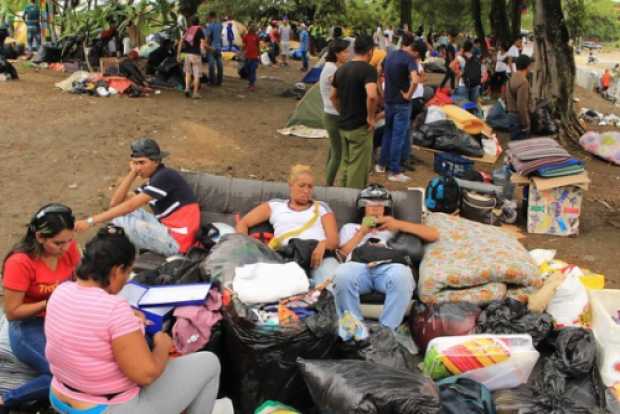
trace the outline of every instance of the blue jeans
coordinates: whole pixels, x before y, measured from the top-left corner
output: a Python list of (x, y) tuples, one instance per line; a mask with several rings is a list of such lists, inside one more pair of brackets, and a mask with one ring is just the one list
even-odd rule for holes
[(302, 67), (303, 70), (308, 70), (309, 66), (308, 57), (308, 52), (306, 51), (301, 51)]
[(40, 48), (41, 44), (41, 34), (40, 29), (36, 28), (38, 29), (28, 29), (27, 32), (27, 42), (28, 50), (31, 51), (36, 51)]
[(256, 82), (256, 77), (257, 69), (259, 64), (259, 60), (257, 59), (248, 59), (246, 63), (247, 68), (248, 72), (248, 78), (249, 84), (250, 86), (254, 86)]
[(223, 81), (223, 66), (222, 55), (220, 50), (215, 50), (208, 54), (209, 81), (212, 84), (221, 85)]
[(142, 209), (138, 209), (124, 216), (118, 217), (112, 220), (113, 224), (123, 228), (127, 236), (137, 249), (145, 249), (167, 256), (171, 256), (179, 253), (180, 248), (178, 243), (170, 234), (167, 227), (158, 221), (154, 215)]
[(385, 104), (385, 114), (386, 120), (382, 144), (379, 164), (386, 167), (390, 173), (397, 174), (401, 172), (400, 162), (404, 157), (405, 151), (408, 155), (409, 149), (405, 147), (407, 144), (411, 120), (411, 104)]
[(381, 324), (394, 330), (398, 328), (402, 322), (408, 306), (412, 299), (412, 295), (415, 288), (415, 282), (410, 268), (401, 264), (385, 264), (370, 268), (367, 264), (355, 262), (347, 262), (339, 266), (336, 272), (335, 285), (335, 291), (336, 307), (340, 318), (347, 310), (359, 320), (364, 320), (360, 307), (360, 295), (376, 291), (386, 294), (383, 312), (379, 320)]
[(467, 98), (469, 102), (473, 102), (477, 104), (480, 94), (480, 85), (473, 87), (469, 87), (463, 86), (463, 95)]
[(18, 388), (10, 391), (3, 396), (4, 401), (6, 408), (15, 408), (25, 403), (33, 401), (46, 400), (48, 396), (52, 377), (48, 363), (45, 357), (45, 350), (46, 340), (44, 332), (44, 318), (31, 318), (29, 319), (9, 322), (9, 337), (11, 348), (14, 354), (18, 360), (34, 369), (40, 375)]
[(320, 266), (312, 270), (311, 274), (311, 278), (310, 282), (313, 287), (318, 285), (324, 282), (328, 278), (332, 278), (332, 282), (335, 277), (336, 272), (340, 264), (336, 258), (332, 257), (328, 257), (323, 260)]

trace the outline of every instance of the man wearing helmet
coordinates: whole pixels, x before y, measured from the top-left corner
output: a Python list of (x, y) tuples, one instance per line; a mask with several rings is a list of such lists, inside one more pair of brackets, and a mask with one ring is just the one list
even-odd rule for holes
[(366, 251), (374, 249), (387, 249), (388, 243), (398, 232), (408, 233), (416, 236), (425, 242), (435, 242), (438, 238), (438, 231), (434, 228), (424, 225), (395, 219), (391, 214), (393, 203), (391, 194), (382, 185), (372, 184), (360, 192), (357, 202), (361, 224), (353, 223), (345, 224), (342, 228), (340, 234), (341, 245), (339, 251), (341, 255), (347, 257), (347, 262), (338, 266), (334, 280), (337, 311), (341, 318), (346, 310), (359, 320), (363, 320), (360, 305), (360, 295), (376, 291), (386, 294), (383, 312), (379, 320), (381, 324), (395, 330), (401, 324), (415, 288), (415, 281), (410, 267), (396, 260), (368, 261), (356, 261), (356, 249), (361, 248)]

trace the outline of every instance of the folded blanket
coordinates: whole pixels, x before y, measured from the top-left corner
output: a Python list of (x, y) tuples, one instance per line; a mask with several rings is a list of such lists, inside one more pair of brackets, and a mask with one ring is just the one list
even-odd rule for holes
[(554, 177), (559, 177), (579, 174), (585, 171), (584, 166), (572, 165), (574, 166), (558, 167), (543, 167), (537, 170), (538, 176), (545, 177), (549, 178)]
[(420, 276), (418, 295), (423, 303), (461, 302), (484, 303), (503, 299), (507, 296), (520, 300), (525, 300), (527, 294), (541, 287), (543, 283), (538, 268), (525, 248), (511, 235), (497, 228), (446, 214), (434, 213), (429, 216), (426, 224), (437, 228), (440, 234), (439, 240), (427, 246), (420, 268)]
[(570, 159), (570, 157), (555, 157), (543, 158), (525, 162), (513, 157), (512, 154), (508, 154), (509, 158), (514, 170), (520, 174), (524, 176), (530, 175), (538, 169), (544, 166), (566, 161)]

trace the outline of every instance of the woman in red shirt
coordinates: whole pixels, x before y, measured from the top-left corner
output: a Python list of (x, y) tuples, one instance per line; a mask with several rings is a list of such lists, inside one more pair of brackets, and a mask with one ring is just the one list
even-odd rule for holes
[(20, 387), (5, 394), (0, 400), (0, 411), (11, 409), (29, 401), (48, 399), (51, 375), (45, 355), (44, 317), (48, 299), (59, 284), (71, 278), (81, 258), (74, 237), (74, 217), (70, 208), (60, 204), (50, 204), (43, 207), (33, 216), (23, 239), (12, 248), (3, 263), (4, 311), (9, 322), (9, 333), (10, 345), (17, 359), (34, 369), (40, 376)]

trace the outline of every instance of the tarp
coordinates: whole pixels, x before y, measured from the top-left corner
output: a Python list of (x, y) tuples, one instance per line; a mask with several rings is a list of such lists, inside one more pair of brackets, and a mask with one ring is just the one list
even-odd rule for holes
[(287, 125), (287, 127), (298, 125), (302, 125), (310, 128), (323, 129), (323, 124), (322, 120), (323, 112), (323, 106), (320, 92), (319, 83), (313, 85), (299, 102), (295, 110), (289, 119)]

